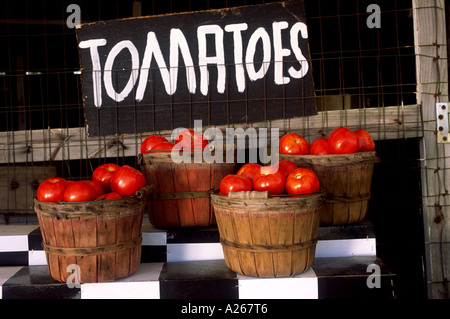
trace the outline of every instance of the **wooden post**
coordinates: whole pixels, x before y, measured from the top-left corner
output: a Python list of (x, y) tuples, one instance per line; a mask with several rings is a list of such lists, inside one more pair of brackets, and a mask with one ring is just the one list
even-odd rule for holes
[(414, 27), (417, 76), (417, 103), (422, 106), (424, 132), (421, 145), (421, 167), (423, 203), (423, 212), (425, 243), (425, 261), (428, 298), (449, 298), (448, 279), (450, 275), (450, 196), (449, 192), (450, 186), (450, 144), (438, 144), (437, 139), (436, 114), (436, 102), (448, 102), (448, 73), (445, 5), (444, 0), (413, 0)]

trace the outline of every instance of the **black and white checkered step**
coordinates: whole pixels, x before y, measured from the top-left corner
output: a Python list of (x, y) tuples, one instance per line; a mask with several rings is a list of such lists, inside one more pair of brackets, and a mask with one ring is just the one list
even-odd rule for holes
[[(141, 263), (137, 272), (126, 278), (106, 283), (89, 283), (71, 288), (66, 284), (54, 281), (50, 276), (46, 266), (30, 266), (0, 267), (0, 297), (4, 299), (15, 299), (19, 298), (30, 299), (38, 298), (59, 299), (129, 299), (254, 299), (325, 299), (338, 298), (389, 299), (395, 296), (395, 276), (378, 257), (368, 256), (364, 257), (316, 257), (314, 264), (307, 272), (288, 278), (256, 278), (243, 276), (235, 273), (228, 268), (223, 260), (179, 262), (165, 262)], [(376, 267), (380, 272), (373, 271)]]
[[(226, 267), (216, 227), (170, 230), (157, 229), (148, 223), (144, 223), (141, 264), (137, 272), (126, 278), (107, 283), (83, 284), (79, 287), (69, 288), (67, 284), (54, 281), (49, 274), (42, 245), (42, 237), (38, 226), (0, 226), (0, 297), (7, 299), (22, 298), (81, 298), (85, 299), (102, 298), (191, 299), (197, 298), (244, 299), (291, 299), (344, 298), (366, 297), (371, 298), (391, 298), (394, 294), (394, 283), (395, 276), (376, 256), (376, 246), (375, 237), (372, 225), (365, 225), (346, 227), (328, 227), (320, 228), (315, 261), (312, 268), (302, 274), (293, 277), (272, 279), (247, 277), (235, 273)], [(379, 273), (374, 272), (374, 264)], [(376, 287), (369, 288), (374, 282)]]
[[(218, 231), (216, 226), (201, 228), (164, 230), (153, 227), (150, 223), (143, 223), (142, 262), (146, 263), (157, 262), (176, 262), (210, 260), (220, 260), (224, 259)], [(12, 226), (0, 225), (0, 266), (29, 266), (46, 265), (45, 254), (42, 247), (42, 237), (38, 225), (18, 225)], [(316, 257), (376, 256), (376, 241), (372, 225), (363, 225), (361, 226), (329, 227), (319, 227), (319, 240), (316, 247)]]

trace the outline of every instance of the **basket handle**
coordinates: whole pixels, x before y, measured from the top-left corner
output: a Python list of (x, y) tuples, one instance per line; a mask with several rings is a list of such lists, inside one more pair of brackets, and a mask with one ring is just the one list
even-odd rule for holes
[(135, 197), (139, 199), (144, 198), (146, 198), (151, 192), (152, 194), (153, 188), (154, 190), (154, 185), (152, 184), (148, 184), (146, 185), (135, 193)]
[(228, 198), (233, 199), (268, 199), (269, 197), (269, 192), (267, 191), (259, 192), (261, 191), (242, 191), (240, 192), (229, 192), (228, 197)]

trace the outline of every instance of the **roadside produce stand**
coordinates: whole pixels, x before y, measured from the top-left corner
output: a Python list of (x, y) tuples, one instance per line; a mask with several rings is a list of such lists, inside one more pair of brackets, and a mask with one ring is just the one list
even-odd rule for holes
[[(281, 308), (271, 299), (360, 299), (372, 301), (399, 299), (448, 299), (449, 257), (449, 149), (447, 35), (450, 5), (443, 0), (379, 1), (372, 3), (357, 1), (216, 1), (96, 1), (51, 5), (45, 1), (8, 0), (1, 6), (0, 41), (4, 48), (0, 65), (0, 146), (0, 299), (132, 299), (177, 300), (165, 315), (273, 314)], [(216, 299), (200, 306), (200, 299)]]

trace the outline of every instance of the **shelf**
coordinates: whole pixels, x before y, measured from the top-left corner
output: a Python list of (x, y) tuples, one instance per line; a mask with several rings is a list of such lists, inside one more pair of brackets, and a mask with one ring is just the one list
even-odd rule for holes
[[(142, 228), (142, 258), (138, 271), (129, 277), (106, 283), (94, 283), (82, 284), (81, 287), (70, 288), (64, 283), (57, 282), (50, 277), (46, 264), (45, 253), (42, 248), (42, 236), (38, 225), (30, 225), (0, 226), (0, 297), (7, 299), (22, 298), (74, 298), (79, 299), (108, 298), (161, 299), (207, 298), (232, 299), (275, 299), (360, 298), (392, 298), (394, 294), (394, 283), (395, 275), (376, 256), (376, 243), (373, 225), (367, 224), (348, 226), (320, 227), (314, 265), (305, 273), (285, 278), (258, 278), (242, 276), (233, 272), (226, 266), (219, 240), (219, 234), (216, 226), (166, 230), (157, 228), (145, 221)], [(378, 277), (381, 288), (368, 289), (367, 280), (372, 274), (371, 265), (378, 265), (381, 272)]]
[[(82, 284), (78, 287), (70, 288), (65, 284), (54, 281), (50, 276), (46, 266), (0, 267), (0, 296), (4, 299), (29, 298), (76, 299), (128, 299), (273, 299), (318, 299), (349, 298), (379, 298), (388, 299), (393, 298), (395, 276), (378, 257), (370, 256), (366, 257), (346, 257), (316, 258), (312, 267), (305, 273), (286, 278), (256, 278), (239, 275), (228, 269), (223, 260), (202, 261), (141, 263), (137, 272), (128, 277), (111, 282)], [(377, 265), (381, 271), (378, 277), (380, 288), (368, 288), (367, 281), (372, 272), (367, 270), (370, 265)]]
[[(216, 226), (186, 229), (166, 230), (156, 228), (148, 222), (144, 222), (142, 229), (142, 255), (141, 262), (147, 263), (154, 262), (176, 262), (210, 260), (220, 260), (224, 259), (221, 246), (219, 242), (219, 234)], [(358, 225), (356, 226), (326, 227), (319, 227), (319, 240), (316, 247), (316, 257), (376, 256), (376, 241), (372, 225)], [(0, 229), (0, 266), (29, 266), (46, 265), (45, 254), (42, 247), (42, 238), (39, 226), (35, 225), (22, 225), (8, 226), (2, 225)]]

